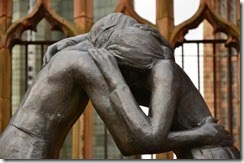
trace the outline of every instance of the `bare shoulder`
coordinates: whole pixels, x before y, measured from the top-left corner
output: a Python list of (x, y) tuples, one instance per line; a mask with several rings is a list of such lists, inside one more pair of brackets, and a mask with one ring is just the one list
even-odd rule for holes
[(74, 48), (74, 49), (67, 50), (63, 50), (57, 53), (54, 57), (55, 57), (54, 62), (59, 62), (63, 64), (65, 64), (65, 63), (72, 67), (74, 67), (78, 64), (81, 65), (79, 64), (84, 64), (92, 60), (91, 59), (91, 58), (88, 52), (86, 51), (82, 51)]
[(76, 73), (77, 72), (85, 72), (88, 67), (89, 63), (90, 65), (90, 67), (93, 61), (88, 52), (84, 51), (76, 50), (77, 49), (74, 49), (70, 50), (63, 50), (57, 53), (50, 61), (45, 67), (47, 67), (49, 72), (55, 73), (58, 72), (62, 72), (66, 73), (67, 71)]
[(101, 78), (101, 74), (96, 65), (93, 59), (89, 53), (90, 52), (85, 51), (81, 51), (76, 49), (72, 50), (67, 51), (67, 54), (65, 54), (67, 58), (67, 60), (70, 60), (68, 64), (69, 68), (73, 70), (72, 71), (76, 79), (80, 80), (81, 79), (87, 81), (92, 81), (93, 79), (96, 80), (99, 78)]

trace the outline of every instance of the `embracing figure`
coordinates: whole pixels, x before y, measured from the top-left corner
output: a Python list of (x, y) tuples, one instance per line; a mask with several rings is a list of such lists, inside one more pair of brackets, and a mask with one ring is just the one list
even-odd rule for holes
[[(60, 149), (68, 132), (84, 110), (90, 98), (95, 109), (105, 124), (122, 154), (126, 156), (141, 154), (161, 153), (173, 150), (179, 158), (210, 159), (236, 159), (240, 158), (239, 150), (234, 147), (230, 136), (223, 126), (218, 125), (216, 120), (211, 114), (204, 100), (187, 75), (174, 61), (173, 49), (158, 31), (148, 26), (137, 23), (134, 19), (120, 13), (113, 13), (96, 22), (89, 33), (69, 38), (50, 46), (44, 58), (45, 64), (33, 83), (28, 89), (19, 107), (1, 136), (0, 141), (0, 158), (9, 159), (29, 159), (58, 158)], [(144, 114), (138, 105), (149, 106), (149, 116)]]

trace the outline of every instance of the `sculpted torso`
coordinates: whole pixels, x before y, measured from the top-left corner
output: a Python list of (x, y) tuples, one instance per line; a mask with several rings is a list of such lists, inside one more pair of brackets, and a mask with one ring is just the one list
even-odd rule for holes
[[(87, 56), (87, 53), (74, 50), (67, 53), (65, 51), (61, 52), (54, 57), (55, 59), (51, 60), (49, 64), (43, 68), (27, 91), (19, 107), (11, 120), (10, 125), (5, 132), (9, 132), (12, 135), (20, 130), (19, 134), (19, 138), (12, 140), (11, 137), (1, 138), (0, 144), (3, 143), (7, 147), (15, 151), (11, 155), (15, 158), (26, 158), (33, 157), (37, 154), (41, 157), (49, 157), (54, 155), (58, 157), (60, 148), (66, 135), (72, 126), (82, 113), (88, 101), (88, 97), (84, 90), (81, 82), (86, 80), (77, 80), (75, 74), (78, 70), (77, 70), (80, 58)], [(0, 155), (4, 158), (5, 154), (1, 151)], [(18, 152), (18, 150), (25, 150), (26, 152)], [(2, 140), (5, 139), (5, 142)]]

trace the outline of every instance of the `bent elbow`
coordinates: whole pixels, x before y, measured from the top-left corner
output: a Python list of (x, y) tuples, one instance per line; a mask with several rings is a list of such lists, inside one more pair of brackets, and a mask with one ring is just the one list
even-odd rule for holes
[(150, 144), (152, 144), (156, 146), (158, 144), (164, 144), (167, 139), (168, 133), (161, 129), (162, 128), (156, 127), (152, 127), (154, 128), (149, 131), (150, 132), (144, 133), (144, 139), (145, 141), (143, 142), (146, 142)]
[(140, 142), (139, 142), (144, 149), (146, 149), (147, 153), (155, 153), (162, 152), (162, 151), (164, 147), (167, 143), (166, 136), (165, 136), (158, 134), (147, 134), (149, 135), (145, 135), (141, 140), (140, 138)]

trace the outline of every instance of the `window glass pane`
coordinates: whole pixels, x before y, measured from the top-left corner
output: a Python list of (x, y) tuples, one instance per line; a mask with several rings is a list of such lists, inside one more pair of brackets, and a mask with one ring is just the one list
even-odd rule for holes
[(95, 111), (94, 110), (93, 117), (93, 141), (92, 154), (92, 158), (95, 159), (104, 159), (104, 145), (105, 147), (104, 140), (104, 124), (100, 117), (99, 117)]
[(94, 19), (93, 21), (95, 22), (101, 18), (111, 13), (115, 10), (118, 3), (118, 0), (95, 0), (93, 1), (94, 9), (93, 13), (94, 15)]
[(60, 151), (60, 157), (58, 158), (63, 159), (72, 159), (72, 130), (70, 130), (66, 137), (63, 145)]
[(29, 0), (13, 0), (13, 16), (12, 20), (13, 22), (27, 15), (29, 10)]
[(17, 45), (12, 49), (12, 88), (11, 92), (12, 98), (12, 113), (13, 115), (19, 105), (25, 92), (25, 86), (24, 88), (25, 82), (25, 50), (23, 46)]
[(138, 15), (139, 15), (143, 18), (154, 24), (156, 23), (156, 0), (149, 0), (151, 1), (145, 0), (134, 0), (134, 8)]
[(58, 14), (71, 22), (73, 22), (73, 0), (51, 0), (51, 6)]
[(174, 24), (177, 25), (178, 25), (188, 19), (192, 17), (195, 13), (199, 7), (200, 1), (201, 0), (174, 0)]

